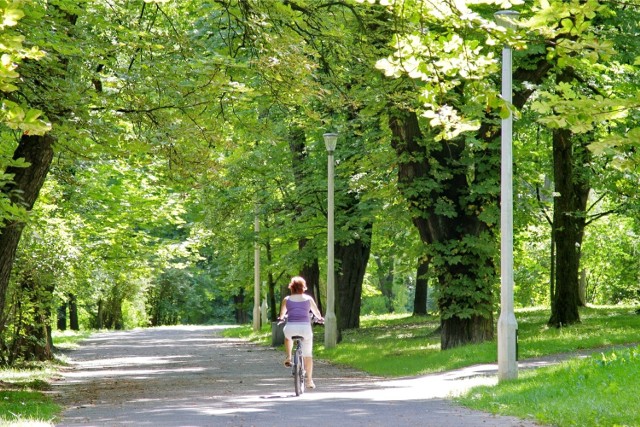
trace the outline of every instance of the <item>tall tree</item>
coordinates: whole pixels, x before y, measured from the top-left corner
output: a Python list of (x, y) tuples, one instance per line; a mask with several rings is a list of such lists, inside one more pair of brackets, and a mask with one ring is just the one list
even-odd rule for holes
[[(78, 16), (64, 11), (58, 6), (49, 8), (50, 15), (45, 15), (51, 27), (56, 29), (53, 33), (61, 40), (60, 44), (51, 50), (45, 61), (27, 63), (23, 70), (23, 81), (28, 82), (20, 85), (19, 97), (15, 99), (21, 103), (28, 103), (42, 110), (52, 122), (58, 123), (65, 114), (64, 109), (58, 109), (59, 105), (49, 97), (48, 88), (54, 87), (57, 82), (64, 80), (68, 59), (59, 54), (58, 48), (63, 49), (63, 43), (69, 43), (68, 35)], [(19, 139), (13, 154), (13, 160), (27, 162), (28, 166), (14, 164), (5, 169), (4, 174), (12, 178), (4, 183), (0, 189), (3, 198), (7, 198), (11, 204), (21, 206), (28, 211), (32, 209), (49, 170), (53, 156), (53, 146), (56, 140), (55, 132), (42, 135), (40, 131), (33, 134), (27, 129)], [(7, 290), (18, 244), (25, 224), (23, 218), (17, 218), (9, 221), (0, 227), (0, 318), (2, 318)], [(38, 35), (27, 38), (34, 44), (46, 47)], [(39, 13), (31, 8), (25, 20), (38, 19)]]
[[(22, 78), (13, 98), (41, 109), (53, 124), (53, 130), (43, 137), (37, 125), (44, 127), (35, 112), (26, 111), (22, 126), (17, 118), (6, 123), (12, 128), (26, 131), (15, 145), (17, 149), (8, 157), (25, 158), (30, 162), (29, 168), (4, 170), (2, 185), (3, 200), (11, 200), (28, 209), (35, 200), (51, 163), (54, 145), (65, 161), (80, 155), (86, 157), (98, 157), (147, 150), (167, 156), (169, 168), (178, 169), (175, 164), (203, 160), (203, 148), (213, 143), (207, 127), (214, 121), (200, 106), (221, 102), (225, 95), (243, 90), (229, 86), (220, 89), (217, 83), (230, 81), (227, 77), (216, 74), (199, 53), (195, 55), (187, 35), (190, 27), (185, 23), (193, 4), (189, 3), (179, 5), (162, 2), (127, 3), (114, 5), (99, 1), (80, 4), (72, 1), (60, 1), (53, 5), (38, 1), (25, 5), (27, 25), (23, 27), (26, 40), (48, 52), (45, 60), (24, 62)], [(24, 218), (16, 217), (3, 226), (0, 263), (0, 302), (4, 302), (8, 280), (21, 231), (24, 226)], [(181, 141), (195, 128), (201, 137), (188, 144), (179, 153), (174, 141)], [(21, 165), (15, 161), (9, 163), (3, 160), (2, 166), (14, 168)], [(165, 49), (160, 41), (166, 42), (172, 49)], [(37, 52), (34, 47), (30, 53), (35, 59)], [(186, 76), (177, 83), (174, 76)], [(205, 86), (212, 90), (194, 90)]]
[[(371, 223), (367, 216), (368, 206), (360, 200), (360, 189), (341, 190), (349, 187), (348, 177), (358, 172), (357, 161), (361, 159), (366, 141), (355, 133), (361, 131), (362, 125), (358, 122), (362, 106), (340, 102), (348, 100), (351, 88), (360, 88), (353, 76), (342, 69), (342, 63), (356, 54), (349, 50), (358, 44), (354, 41), (345, 39), (345, 33), (338, 30), (344, 25), (352, 25), (358, 20), (353, 15), (353, 9), (348, 4), (328, 2), (286, 2), (279, 4), (243, 3), (242, 11), (245, 25), (253, 27), (244, 32), (255, 36), (251, 46), (258, 46), (262, 49), (258, 60), (260, 81), (266, 83), (267, 95), (276, 102), (282, 114), (291, 114), (293, 118), (281, 119), (293, 128), (302, 123), (311, 128), (329, 130), (340, 128), (341, 138), (336, 154), (339, 162), (336, 182), (344, 187), (336, 187), (337, 227), (335, 252), (338, 268), (336, 275), (336, 311), (339, 329), (358, 327), (362, 283), (370, 249)], [(321, 142), (322, 131), (307, 132), (306, 141)], [(324, 206), (318, 206), (321, 201), (316, 199), (312, 209), (316, 214), (325, 210)], [(354, 32), (347, 32), (348, 37), (360, 37)], [(348, 171), (343, 176), (341, 171), (348, 163)], [(341, 18), (345, 14), (350, 16), (345, 24)], [(224, 2), (230, 8), (237, 2)], [(288, 131), (284, 131), (285, 138), (289, 139)], [(321, 219), (316, 215), (316, 224)], [(264, 61), (270, 57), (270, 64)], [(313, 245), (314, 250), (321, 245)]]
[[(549, 324), (559, 326), (579, 322), (579, 290), (580, 256), (585, 228), (588, 223), (588, 198), (595, 180), (591, 178), (596, 165), (587, 148), (600, 134), (617, 133), (612, 126), (625, 116), (630, 100), (618, 87), (628, 87), (627, 79), (620, 71), (620, 61), (629, 62), (628, 53), (617, 54), (617, 50), (625, 50), (615, 42), (620, 40), (615, 22), (620, 26), (628, 26), (630, 21), (637, 21), (637, 7), (630, 8), (593, 1), (583, 3), (569, 2), (541, 2), (539, 12), (530, 19), (527, 26), (548, 40), (548, 58), (554, 66), (554, 79), (550, 79), (548, 86), (540, 88), (537, 101), (533, 105), (534, 110), (542, 115), (538, 120), (551, 130), (553, 147), (554, 207), (552, 229), (555, 252), (551, 293), (552, 311)], [(613, 13), (619, 16), (612, 20)]]
[[(396, 103), (392, 97), (389, 121), (399, 165), (398, 185), (412, 207), (413, 221), (426, 245), (427, 255), (438, 284), (438, 305), (442, 321), (441, 345), (444, 349), (493, 338), (493, 294), (496, 281), (496, 269), (494, 264), (497, 215), (497, 185), (498, 177), (496, 112), (500, 107), (496, 86), (490, 77), (499, 69), (490, 51), (481, 48), (491, 24), (462, 4), (444, 4), (442, 10), (416, 3), (399, 18), (403, 32), (395, 37), (396, 54), (378, 64), (387, 75), (399, 77), (405, 72), (419, 81), (413, 82), (406, 79), (399, 85), (405, 94), (418, 93), (410, 102)], [(423, 31), (425, 24), (434, 30)]]

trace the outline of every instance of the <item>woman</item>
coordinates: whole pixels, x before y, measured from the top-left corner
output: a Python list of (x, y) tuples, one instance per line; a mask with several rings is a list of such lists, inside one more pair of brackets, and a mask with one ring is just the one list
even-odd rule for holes
[(304, 338), (302, 349), (306, 374), (306, 387), (313, 389), (315, 385), (313, 381), (313, 360), (312, 356), (313, 340), (313, 334), (310, 313), (316, 316), (320, 322), (323, 320), (322, 316), (315, 303), (312, 297), (304, 293), (307, 288), (305, 280), (301, 277), (297, 276), (292, 278), (288, 286), (291, 295), (284, 298), (281, 305), (280, 319), (287, 318), (287, 322), (284, 328), (286, 358), (284, 363), (286, 367), (291, 367), (291, 360), (293, 343), (292, 337), (298, 335)]

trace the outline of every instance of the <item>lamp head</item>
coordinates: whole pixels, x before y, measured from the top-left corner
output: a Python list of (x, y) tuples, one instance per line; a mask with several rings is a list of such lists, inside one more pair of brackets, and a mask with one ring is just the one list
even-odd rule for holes
[(336, 147), (338, 135), (337, 133), (325, 133), (323, 136), (327, 151), (330, 153), (333, 153)]
[(516, 11), (512, 10), (502, 10), (494, 13), (494, 19), (497, 24), (505, 28), (511, 29), (515, 29), (517, 26), (517, 21), (520, 14)]

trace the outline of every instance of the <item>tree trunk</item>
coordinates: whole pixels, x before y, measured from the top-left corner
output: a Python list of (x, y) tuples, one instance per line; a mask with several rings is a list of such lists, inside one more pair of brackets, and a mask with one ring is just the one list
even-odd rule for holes
[[(13, 158), (18, 159), (22, 158), (31, 165), (25, 168), (13, 167), (8, 167), (5, 173), (14, 176), (13, 181), (5, 185), (0, 190), (5, 195), (14, 203), (23, 205), (28, 211), (32, 209), (48, 173), (53, 157), (53, 146), (54, 140), (51, 135), (40, 136), (36, 135), (23, 135), (14, 153)], [(6, 294), (18, 244), (25, 224), (18, 221), (10, 221), (0, 229), (0, 318), (3, 318)]]
[(103, 329), (104, 327), (104, 303), (103, 299), (99, 299), (97, 302), (97, 312), (95, 320), (95, 328), (99, 330)]
[(243, 324), (248, 322), (248, 317), (247, 312), (244, 307), (245, 300), (244, 289), (240, 288), (238, 295), (233, 296), (235, 319), (237, 324)]
[(77, 297), (73, 294), (69, 294), (69, 326), (71, 330), (75, 331), (79, 331), (80, 327), (79, 326), (79, 322), (77, 304)]
[(340, 244), (335, 244), (335, 255), (339, 272), (336, 276), (336, 306), (337, 328), (339, 332), (347, 329), (358, 328), (360, 315), (361, 303), (362, 285), (370, 253), (370, 243), (372, 228), (370, 223), (364, 230), (366, 234), (363, 238), (367, 239), (366, 242), (362, 239), (357, 239), (346, 245)]
[[(549, 325), (559, 327), (580, 322), (580, 318), (578, 308), (580, 303), (579, 294), (579, 280), (580, 252), (586, 224), (586, 208), (589, 191), (588, 181), (584, 176), (583, 165), (588, 155), (580, 145), (576, 136), (566, 129), (559, 129), (553, 131), (553, 151), (555, 191), (558, 195), (554, 199), (553, 229), (555, 233), (554, 239), (556, 243), (556, 263), (555, 268), (556, 276), (554, 297)], [(566, 80), (566, 76), (559, 76), (559, 81)]]
[(269, 311), (269, 319), (271, 322), (275, 322), (279, 314), (279, 311), (277, 311), (277, 303), (275, 293), (275, 282), (273, 272), (270, 270), (267, 275), (268, 277), (268, 304), (271, 309)]
[[(298, 248), (301, 253), (306, 252), (312, 256), (303, 256), (304, 261), (300, 274), (306, 281), (308, 290), (307, 293), (313, 297), (321, 313), (323, 313), (323, 307), (320, 290), (320, 270), (317, 256), (313, 250), (308, 251), (307, 245), (309, 241), (307, 237), (303, 237), (298, 240)], [(300, 127), (291, 127), (289, 135), (289, 146), (292, 157), (291, 158), (292, 169), (296, 183), (300, 183), (307, 182), (309, 177), (306, 168), (306, 164), (308, 156), (306, 146), (306, 135), (304, 129)], [(299, 204), (295, 205), (296, 218), (302, 219), (305, 214), (305, 208)]]
[[(313, 297), (321, 313), (324, 313), (320, 290), (320, 270), (317, 258), (314, 258), (310, 264), (305, 264), (302, 269), (301, 276), (304, 277), (307, 284), (308, 289), (307, 293)], [(299, 244), (303, 244), (301, 241)], [(306, 241), (304, 243), (306, 246)]]
[[(400, 161), (398, 167), (398, 187), (414, 209), (413, 221), (429, 251), (428, 257), (436, 257), (440, 260), (438, 269), (434, 270), (434, 275), (438, 278), (439, 294), (438, 306), (440, 310), (442, 327), (441, 343), (442, 349), (470, 343), (476, 343), (493, 337), (493, 284), (497, 279), (491, 253), (475, 250), (474, 245), (465, 246), (463, 242), (475, 239), (490, 239), (491, 232), (486, 224), (477, 215), (480, 209), (469, 212), (467, 206), (472, 198), (466, 170), (457, 164), (464, 148), (461, 143), (449, 142), (445, 145), (434, 142), (434, 147), (427, 147), (424, 143), (417, 116), (414, 112), (398, 112), (390, 121), (394, 148)], [(447, 200), (456, 214), (440, 214), (434, 201)], [(448, 177), (442, 180), (438, 171), (431, 169), (436, 162), (447, 171)], [(426, 183), (437, 183), (426, 188)], [(484, 241), (478, 247), (488, 244)]]
[(428, 296), (428, 272), (430, 263), (428, 258), (424, 257), (419, 260), (417, 268), (413, 315), (426, 315), (428, 312), (427, 308)]
[(493, 339), (493, 321), (492, 317), (487, 317), (475, 315), (468, 319), (462, 318), (455, 316), (441, 321), (441, 349), (447, 349), (465, 345), (472, 343), (479, 343)]
[(269, 238), (266, 239), (265, 246), (267, 261), (267, 284), (268, 288), (267, 293), (268, 305), (271, 307), (269, 320), (272, 322), (276, 321), (278, 316), (279, 312), (276, 312), (275, 286), (272, 268), (272, 253), (271, 242)]
[(552, 312), (554, 312), (555, 296), (556, 292), (555, 283), (555, 276), (556, 258), (555, 251), (556, 247), (555, 240), (555, 229), (553, 224), (551, 224), (550, 255), (550, 264), (549, 287), (549, 291), (550, 305)]
[(63, 303), (58, 306), (57, 315), (57, 330), (61, 331), (65, 331), (67, 328), (67, 302)]

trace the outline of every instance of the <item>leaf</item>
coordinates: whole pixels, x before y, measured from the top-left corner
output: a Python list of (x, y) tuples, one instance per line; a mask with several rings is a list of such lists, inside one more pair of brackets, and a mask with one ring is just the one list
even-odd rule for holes
[(24, 17), (24, 13), (22, 10), (13, 8), (8, 8), (3, 11), (2, 17), (2, 24), (0, 24), (1, 27), (12, 26), (16, 26), (20, 19)]
[(4, 123), (9, 127), (13, 129), (19, 129), (27, 134), (38, 135), (42, 135), (51, 129), (51, 124), (39, 118), (42, 114), (41, 110), (29, 109), (25, 112), (23, 108), (17, 104), (7, 100), (4, 100), (2, 110), (5, 114)]
[(44, 120), (40, 119), (43, 113), (42, 111), (34, 109), (29, 109), (25, 115), (24, 120), (20, 125), (20, 129), (26, 133), (24, 134), (39, 135), (43, 135), (51, 130), (51, 123)]
[(500, 114), (499, 114), (501, 119), (506, 119), (510, 117), (511, 115), (511, 111), (509, 107), (506, 103), (503, 103), (500, 107)]

